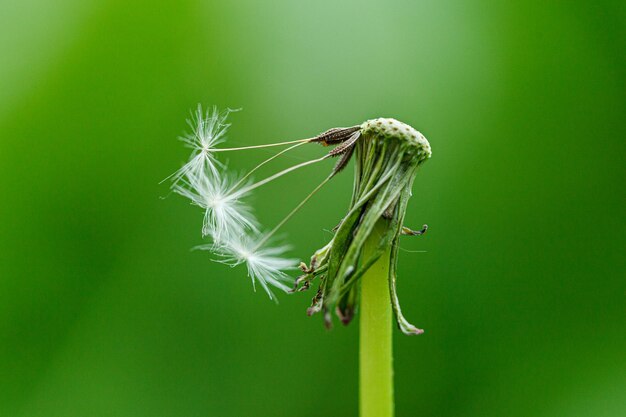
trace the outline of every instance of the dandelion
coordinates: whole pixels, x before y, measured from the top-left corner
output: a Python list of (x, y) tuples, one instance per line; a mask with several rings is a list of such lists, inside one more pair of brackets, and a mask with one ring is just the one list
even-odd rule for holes
[[(427, 226), (416, 232), (403, 224), (414, 179), (420, 166), (431, 157), (431, 146), (424, 136), (409, 125), (390, 118), (373, 119), (355, 126), (330, 129), (313, 137), (284, 142), (233, 148), (215, 147), (223, 138), (227, 126), (223, 114), (214, 110), (197, 123), (195, 136), (187, 142), (195, 151), (186, 167), (174, 175), (176, 184), (174, 190), (205, 210), (202, 235), (212, 237), (212, 243), (199, 247), (211, 251), (219, 257), (218, 261), (233, 266), (245, 264), (254, 287), (259, 282), (271, 299), (276, 299), (272, 289), (288, 292), (306, 291), (316, 283), (318, 287), (306, 314), (322, 313), (325, 325), (331, 328), (333, 311), (344, 325), (350, 323), (358, 309), (360, 317), (360, 397), (361, 416), (393, 416), (393, 395), (390, 322), (393, 315), (400, 330), (409, 336), (424, 333), (407, 320), (402, 313), (397, 295), (396, 280), (399, 240), (402, 235), (417, 236), (425, 233)], [(296, 265), (296, 260), (284, 257), (289, 248), (285, 245), (267, 246), (280, 228), (330, 180), (345, 169), (350, 160), (354, 160), (355, 171), (352, 198), (347, 212), (333, 231), (331, 240), (314, 253), (308, 265), (300, 263), (301, 275), (294, 281), (287, 272)], [(243, 200), (258, 188), (299, 169), (331, 159), (339, 159), (324, 179), (269, 232), (261, 234), (251, 209)], [(246, 150), (291, 145), (262, 162), (237, 181), (215, 157), (217, 152)], [(252, 174), (281, 155), (308, 142), (334, 147), (324, 155), (289, 167), (258, 181), (252, 181)], [(209, 141), (198, 140), (203, 135), (210, 137)]]
[[(406, 334), (419, 334), (423, 331), (410, 324), (402, 314), (397, 295), (395, 273), (400, 235), (421, 235), (403, 226), (404, 217), (414, 178), (418, 167), (431, 156), (430, 145), (424, 136), (411, 127), (394, 119), (381, 118), (367, 121), (360, 126), (360, 139), (345, 142), (333, 150), (348, 155), (355, 151), (355, 184), (350, 208), (338, 226), (331, 241), (322, 251), (323, 257), (316, 253), (311, 260), (311, 266), (303, 268), (305, 274), (298, 279), (298, 283), (305, 283), (307, 289), (313, 279), (320, 277), (320, 288), (309, 310), (309, 315), (323, 310), (327, 327), (332, 326), (330, 312), (334, 310), (344, 324), (351, 322), (357, 306), (359, 289), (357, 284), (362, 277), (381, 257), (385, 251), (391, 248), (388, 278), (390, 300), (399, 328)], [(372, 251), (365, 250), (367, 240), (376, 242)]]

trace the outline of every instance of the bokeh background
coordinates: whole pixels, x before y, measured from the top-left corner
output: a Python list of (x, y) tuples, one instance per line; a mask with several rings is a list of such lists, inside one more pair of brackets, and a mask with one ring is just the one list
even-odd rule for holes
[[(299, 138), (380, 116), (392, 116), (415, 126), (431, 140), (434, 156), (418, 173), (406, 225), (431, 225), (426, 237), (403, 239), (398, 281), (401, 301), (408, 318), (427, 332), (415, 339), (395, 333), (397, 416), (626, 416), (624, 210), (625, 150), (625, 15), (623, 2), (319, 1), (158, 2), (2, 0), (0, 10), (0, 415), (9, 417), (94, 416), (356, 416), (358, 325), (324, 331), (320, 318), (304, 315), (313, 293), (281, 296), (277, 306), (261, 291), (254, 292), (244, 270), (213, 263), (207, 253), (190, 251), (200, 240), (201, 211), (158, 183), (181, 165), (188, 153), (176, 139), (186, 128), (185, 120), (198, 103), (244, 108), (232, 116), (231, 144), (241, 145)], [(306, 260), (325, 240), (348, 206), (352, 177), (348, 171), (323, 190), (283, 229), (293, 255)], [(262, 189), (252, 201), (264, 225), (272, 226), (324, 177), (333, 163), (301, 170)], [(231, 167), (242, 171), (268, 156), (268, 150), (228, 154)], [(316, 147), (302, 147), (263, 174), (324, 153)]]

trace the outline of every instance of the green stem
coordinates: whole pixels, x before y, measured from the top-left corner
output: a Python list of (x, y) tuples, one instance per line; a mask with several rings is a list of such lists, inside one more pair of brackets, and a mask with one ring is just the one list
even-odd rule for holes
[[(393, 385), (392, 342), (392, 312), (388, 281), (390, 254), (390, 248), (386, 248), (383, 254), (368, 270), (361, 278), (360, 327), (360, 350), (359, 354), (360, 376), (360, 417), (392, 417), (394, 413)], [(364, 246), (364, 260), (374, 254), (386, 229), (385, 220), (380, 218)]]

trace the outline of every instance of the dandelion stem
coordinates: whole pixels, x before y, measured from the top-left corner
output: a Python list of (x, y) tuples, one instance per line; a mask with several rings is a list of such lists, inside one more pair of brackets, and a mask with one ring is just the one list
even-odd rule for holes
[(257, 170), (274, 159), (287, 152), (304, 144), (306, 142), (301, 142), (287, 148), (267, 159), (262, 162), (255, 167), (242, 177), (233, 188), (237, 188), (239, 186)]
[(269, 240), (295, 213), (314, 195), (334, 176), (334, 172), (324, 180), (312, 191), (282, 220), (269, 232), (262, 238), (255, 249), (256, 250)]
[(290, 141), (274, 143), (249, 146), (242, 147), (226, 148), (215, 148), (211, 149), (211, 152), (219, 152), (232, 151), (241, 150), (256, 149), (269, 147), (273, 147), (287, 145), (297, 143), (304, 143), (312, 141), (315, 138), (306, 138), (302, 139)]
[[(360, 328), (360, 349), (359, 353), (360, 381), (359, 393), (360, 401), (360, 417), (392, 417), (394, 413), (393, 385), (392, 342), (392, 328), (391, 324), (392, 316), (391, 303), (388, 282), (390, 255), (390, 248), (386, 248), (382, 256), (367, 270), (361, 279)], [(380, 219), (365, 244), (364, 249), (364, 258), (370, 257), (376, 251), (380, 241), (380, 237), (386, 230), (386, 220)]]

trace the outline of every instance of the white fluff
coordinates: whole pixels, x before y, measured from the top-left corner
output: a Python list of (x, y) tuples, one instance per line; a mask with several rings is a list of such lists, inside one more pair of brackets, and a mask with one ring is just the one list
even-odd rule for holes
[[(259, 232), (258, 224), (250, 207), (241, 200), (250, 194), (256, 188), (299, 168), (325, 159), (321, 158), (296, 165), (253, 184), (245, 180), (258, 168), (286, 151), (282, 151), (262, 163), (240, 179), (228, 172), (227, 166), (216, 159), (217, 152), (281, 145), (281, 144), (258, 145), (239, 148), (216, 148), (220, 143), (224, 142), (227, 130), (230, 125), (225, 122), (231, 110), (219, 112), (215, 106), (209, 111), (204, 112), (199, 104), (197, 109), (189, 123), (192, 132), (180, 138), (192, 151), (188, 161), (183, 167), (170, 176), (173, 191), (191, 200), (192, 204), (199, 206), (204, 210), (202, 236), (211, 238), (213, 243), (196, 247), (211, 251), (221, 258), (217, 261), (233, 266), (245, 264), (254, 287), (258, 281), (271, 299), (275, 299), (271, 286), (286, 292), (290, 290), (294, 280), (283, 271), (293, 269), (298, 264), (297, 260), (283, 258), (282, 255), (287, 251), (287, 247), (266, 247), (264, 244), (275, 231), (270, 232), (265, 239)], [(286, 150), (292, 149), (300, 145), (294, 145)], [(284, 142), (290, 144), (295, 142)]]
[(211, 236), (216, 244), (220, 244), (224, 241), (230, 240), (232, 236), (238, 236), (244, 233), (258, 231), (257, 222), (252, 213), (251, 208), (240, 200), (242, 196), (239, 190), (238, 183), (235, 178), (227, 175), (221, 177), (211, 178), (205, 175), (189, 172), (183, 181), (174, 186), (174, 191), (183, 196), (190, 199), (192, 203), (204, 209), (205, 211), (202, 229), (202, 237)]
[[(298, 262), (294, 259), (287, 259), (281, 256), (290, 248), (286, 246), (274, 247), (258, 247), (259, 239), (255, 239), (245, 235), (234, 236), (229, 240), (218, 247), (212, 250), (223, 258), (219, 261), (227, 264), (231, 266), (236, 266), (245, 263), (248, 271), (248, 275), (252, 280), (254, 287), (257, 280), (272, 300), (276, 298), (269, 286), (277, 288), (285, 292), (289, 291), (293, 283), (293, 279), (282, 271), (287, 270), (294, 269)], [(209, 249), (206, 246), (201, 249)]]
[(209, 111), (203, 112), (201, 105), (199, 104), (195, 113), (187, 122), (191, 128), (191, 132), (179, 138), (187, 147), (192, 149), (192, 152), (187, 163), (168, 178), (172, 178), (174, 188), (185, 176), (191, 175), (196, 176), (204, 175), (219, 178), (219, 171), (223, 169), (224, 165), (216, 159), (214, 153), (216, 145), (225, 141), (227, 129), (231, 126), (225, 122), (229, 114), (234, 110), (228, 109), (220, 113), (215, 106)]

